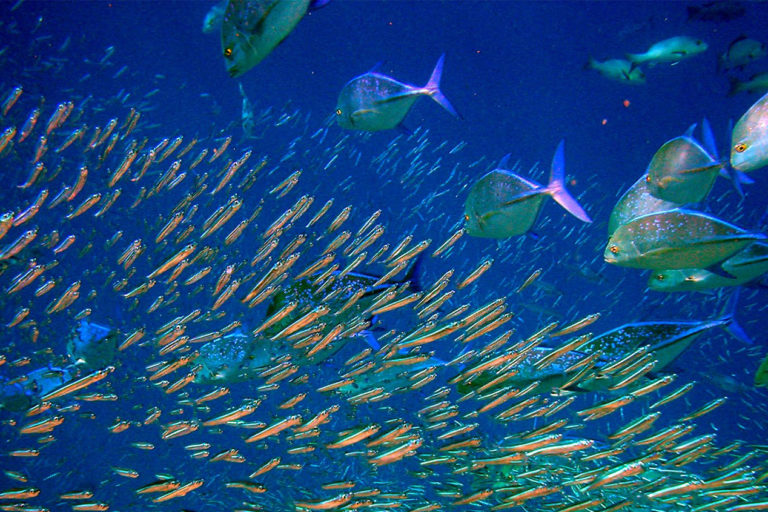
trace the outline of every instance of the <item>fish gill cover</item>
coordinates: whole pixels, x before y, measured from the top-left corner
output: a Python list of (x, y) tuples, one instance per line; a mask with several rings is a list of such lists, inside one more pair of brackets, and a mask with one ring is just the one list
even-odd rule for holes
[[(738, 2), (678, 3), (404, 3), (340, 1), (302, 7), (303, 18), (261, 62), (234, 80), (227, 71), (216, 27), (214, 3), (3, 3), (0, 21), (0, 216), (0, 470), (0, 510), (439, 510), (757, 510), (766, 508), (765, 390), (765, 296), (758, 272), (747, 275), (737, 301), (729, 298), (744, 260), (761, 270), (760, 242), (691, 275), (710, 272), (713, 284), (665, 294), (645, 289), (648, 277), (670, 270), (621, 268), (604, 262), (609, 220), (624, 226), (642, 215), (685, 207), (759, 237), (765, 230), (765, 169), (742, 175), (726, 168), (699, 204), (678, 205), (641, 192), (611, 217), (620, 196), (644, 174), (658, 149), (706, 115), (726, 160), (733, 144), (726, 127), (759, 100), (759, 94), (728, 97), (729, 80), (746, 80), (760, 69), (759, 51), (742, 66), (718, 66), (719, 57), (744, 33), (760, 38), (768, 12), (764, 5)], [(465, 231), (464, 204), (473, 185), (510, 153), (505, 170), (545, 184), (554, 147), (567, 138), (566, 186), (594, 223), (581, 223), (553, 202), (543, 204), (528, 234), (498, 240), (474, 237)], [(409, 84), (423, 84), (430, 66), (445, 52), (440, 90), (465, 118), (460, 121), (426, 101), (415, 102), (398, 129), (373, 133), (344, 129), (333, 118), (343, 84), (380, 61), (377, 72)], [(591, 56), (601, 62), (643, 52), (645, 84), (630, 83), (637, 67), (620, 63), (630, 76), (581, 69)], [(747, 346), (708, 327), (741, 324), (755, 342)], [(232, 7), (277, 15), (270, 2), (231, 2)], [(696, 235), (707, 256), (724, 240)], [(759, 167), (762, 156), (733, 148)], [(669, 174), (684, 177), (698, 169), (685, 166)], [(366, 116), (376, 114), (380, 99), (367, 104)], [(253, 37), (266, 27), (248, 22)]]

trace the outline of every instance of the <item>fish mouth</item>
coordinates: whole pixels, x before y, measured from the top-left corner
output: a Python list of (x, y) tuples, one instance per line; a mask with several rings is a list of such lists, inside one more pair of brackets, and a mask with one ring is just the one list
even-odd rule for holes
[(228, 73), (230, 77), (235, 78), (236, 78), (242, 74), (236, 66), (233, 66), (228, 69)]
[(604, 260), (607, 264), (608, 263), (612, 264), (617, 262), (617, 259), (614, 257), (608, 256), (604, 256)]

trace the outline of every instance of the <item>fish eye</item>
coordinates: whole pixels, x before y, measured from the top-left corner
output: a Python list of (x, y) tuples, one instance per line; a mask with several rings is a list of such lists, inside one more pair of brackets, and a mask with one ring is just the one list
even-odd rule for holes
[(656, 278), (658, 281), (662, 281), (666, 278), (665, 277), (663, 274), (658, 274), (656, 277)]
[(609, 245), (609, 251), (614, 254), (618, 254), (619, 252), (619, 247), (615, 245), (611, 245), (610, 247)]
[(335, 112), (337, 116), (343, 115), (342, 114), (342, 110), (337, 108)]
[(690, 282), (695, 281), (695, 276), (691, 275), (689, 275), (685, 277), (685, 281)]
[(646, 182), (649, 183), (651, 182), (651, 178), (650, 175), (647, 175), (645, 179)]
[(230, 47), (226, 47), (228, 48), (225, 48), (223, 53), (225, 57), (229, 58), (230, 57), (232, 56), (232, 48)]
[(738, 153), (742, 153), (747, 149), (747, 145), (744, 143), (739, 143), (734, 146), (734, 151), (736, 151)]
[(470, 218), (468, 214), (466, 214), (465, 213), (464, 218), (465, 221), (469, 221), (469, 217)]

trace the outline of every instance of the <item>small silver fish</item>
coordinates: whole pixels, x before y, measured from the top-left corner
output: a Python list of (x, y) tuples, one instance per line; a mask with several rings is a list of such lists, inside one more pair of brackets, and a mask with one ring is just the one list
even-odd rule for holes
[(341, 90), (335, 111), (337, 123), (343, 128), (356, 130), (375, 131), (391, 129), (400, 125), (416, 100), (423, 96), (429, 96), (454, 116), (461, 118), (439, 88), (444, 59), (443, 54), (438, 61), (427, 84), (423, 88), (401, 82), (372, 70), (349, 81)]
[(617, 228), (610, 238), (604, 253), (604, 260), (609, 263), (632, 268), (659, 269), (706, 268), (716, 265), (754, 241), (764, 239), (765, 235), (749, 232), (716, 218), (701, 213), (683, 209), (677, 209), (663, 212), (648, 214), (637, 218)]
[[(467, 233), (471, 236), (501, 239), (523, 234), (530, 230), (538, 216), (544, 200), (550, 196), (570, 213), (583, 222), (591, 222), (589, 216), (565, 188), (564, 141), (560, 141), (553, 158), (549, 184), (545, 187), (502, 168), (492, 170), (473, 185), (465, 202), (465, 220)], [(505, 166), (508, 160), (508, 156), (501, 161), (500, 166)]]
[(705, 51), (709, 47), (704, 41), (686, 36), (676, 36), (653, 44), (646, 52), (639, 54), (627, 54), (626, 57), (629, 61), (635, 64), (651, 63), (652, 64), (664, 62), (676, 63), (686, 58), (696, 55)]
[(739, 171), (746, 172), (752, 171), (768, 165), (768, 93), (750, 107), (745, 114), (741, 117), (733, 128), (730, 159), (731, 166)]

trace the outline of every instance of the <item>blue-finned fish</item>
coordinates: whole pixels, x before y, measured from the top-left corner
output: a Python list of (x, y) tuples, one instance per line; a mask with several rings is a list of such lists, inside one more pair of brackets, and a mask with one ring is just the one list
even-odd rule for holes
[(731, 152), (730, 159), (732, 167), (739, 171), (746, 172), (752, 171), (768, 165), (768, 93), (750, 107), (747, 111), (737, 122), (733, 129), (731, 143)]
[(349, 81), (340, 92), (335, 112), (336, 121), (342, 128), (355, 130), (374, 131), (386, 130), (400, 126), (403, 120), (416, 100), (423, 96), (429, 96), (455, 117), (460, 118), (459, 114), (439, 89), (445, 55), (441, 55), (427, 84), (421, 87), (400, 82), (388, 76), (379, 73), (374, 69)]
[(552, 163), (549, 183), (546, 187), (526, 179), (511, 171), (503, 169), (507, 164), (509, 156), (504, 157), (499, 168), (489, 172), (473, 185), (465, 202), (465, 221), (467, 233), (471, 236), (502, 239), (526, 233), (535, 223), (545, 199), (551, 197), (570, 213), (583, 222), (591, 222), (590, 217), (570, 194), (565, 187), (564, 141), (561, 141), (556, 150)]
[(604, 252), (604, 260), (609, 263), (632, 268), (660, 269), (707, 268), (716, 265), (753, 242), (766, 238), (763, 234), (750, 232), (711, 216), (701, 213), (683, 209), (666, 211), (644, 215), (618, 227), (611, 236)]
[(221, 38), (222, 50), (227, 70), (231, 77), (239, 77), (262, 61), (280, 43), (286, 38), (308, 11), (325, 5), (331, 0), (229, 0), (223, 14)]

